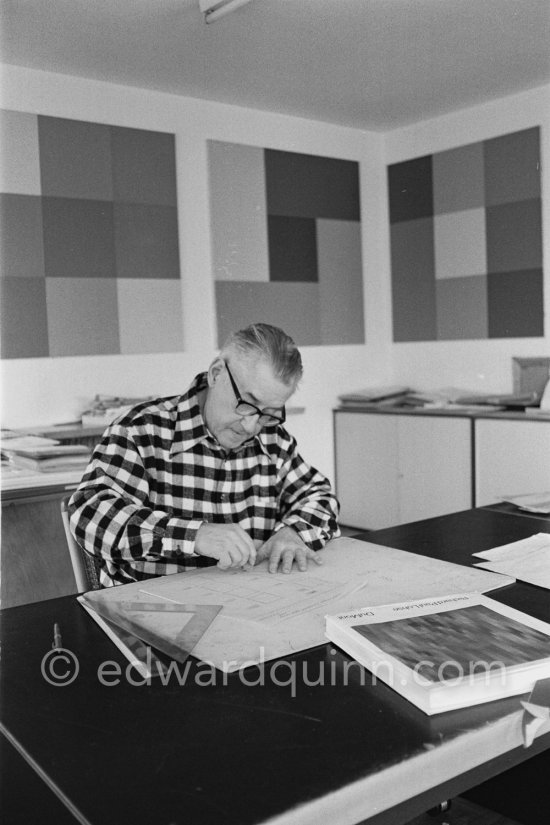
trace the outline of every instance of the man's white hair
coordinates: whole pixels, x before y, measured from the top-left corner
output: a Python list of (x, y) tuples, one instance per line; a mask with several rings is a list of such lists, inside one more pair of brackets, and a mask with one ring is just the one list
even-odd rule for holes
[(289, 386), (296, 386), (303, 373), (303, 367), (300, 353), (293, 339), (280, 328), (264, 323), (254, 323), (241, 330), (234, 332), (228, 337), (223, 346), (221, 352), (222, 357), (227, 356), (230, 351), (237, 351), (246, 356), (254, 355), (265, 358), (271, 365), (274, 373), (281, 382)]

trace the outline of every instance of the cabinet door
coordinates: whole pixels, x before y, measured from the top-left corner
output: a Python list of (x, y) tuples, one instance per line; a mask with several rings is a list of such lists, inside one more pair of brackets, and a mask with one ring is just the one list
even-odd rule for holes
[(398, 483), (399, 511), (398, 524), (437, 516), (470, 508), (472, 504), (471, 435), (471, 421), (466, 418), (403, 415), (398, 418), (399, 485)]
[(544, 421), (495, 420), (479, 419), (475, 423), (476, 431), (476, 507), (494, 503), (506, 496), (550, 491), (550, 422)]
[(2, 607), (9, 607), (76, 593), (77, 590), (61, 516), (60, 501), (65, 493), (50, 495), (46, 494), (2, 503), (2, 573), (0, 597)]
[(335, 412), (336, 491), (341, 505), (340, 521), (344, 525), (365, 529), (379, 529), (396, 523), (398, 519), (397, 464), (397, 416), (346, 412)]

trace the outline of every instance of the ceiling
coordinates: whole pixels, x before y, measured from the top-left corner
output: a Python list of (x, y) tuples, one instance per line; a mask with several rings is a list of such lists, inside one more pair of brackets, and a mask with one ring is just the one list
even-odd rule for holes
[(550, 0), (255, 0), (206, 26), (196, 0), (0, 0), (1, 58), (6, 63), (290, 114), (372, 130), (387, 130), (550, 82)]

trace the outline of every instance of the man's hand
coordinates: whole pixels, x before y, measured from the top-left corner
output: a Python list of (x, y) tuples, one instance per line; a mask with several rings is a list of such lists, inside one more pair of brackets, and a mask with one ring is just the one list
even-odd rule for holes
[(210, 557), (218, 560), (217, 566), (221, 569), (243, 567), (247, 565), (252, 566), (256, 563), (256, 548), (251, 538), (239, 525), (231, 523), (219, 524), (203, 523), (197, 532), (194, 549), (198, 555)]
[(258, 550), (256, 557), (256, 563), (268, 559), (268, 569), (270, 573), (276, 573), (280, 563), (282, 573), (290, 573), (294, 561), (300, 571), (306, 571), (309, 558), (318, 565), (322, 564), (322, 560), (315, 552), (308, 548), (296, 532), (290, 527), (283, 527), (271, 536)]

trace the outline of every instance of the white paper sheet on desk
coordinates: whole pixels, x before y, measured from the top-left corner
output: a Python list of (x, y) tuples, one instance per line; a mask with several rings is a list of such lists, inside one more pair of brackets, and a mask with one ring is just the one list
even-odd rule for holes
[(550, 492), (526, 494), (501, 498), (503, 502), (510, 503), (525, 511), (530, 512), (546, 514), (550, 514)]
[(306, 572), (293, 571), (289, 574), (269, 574), (265, 562), (250, 571), (236, 570), (222, 571), (214, 567), (159, 578), (99, 591), (104, 599), (136, 601), (166, 600), (179, 603), (218, 604), (223, 608), (193, 650), (193, 655), (219, 669), (229, 672), (326, 643), (324, 615), (358, 607), (463, 592), (484, 592), (513, 583), (513, 578), (348, 538), (331, 541), (321, 553), (323, 566), (311, 565)]
[(476, 566), (515, 577), (516, 579), (545, 588), (550, 590), (550, 533), (538, 533), (528, 538), (485, 551), (473, 554), (474, 556), (484, 558), (483, 562), (476, 563)]

